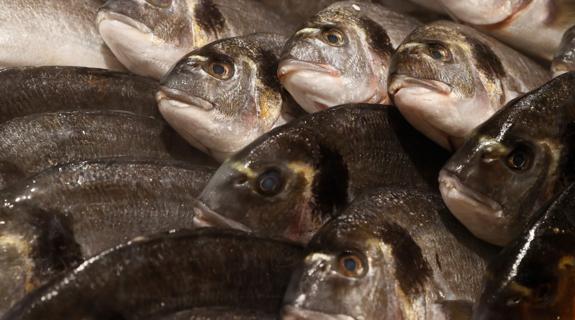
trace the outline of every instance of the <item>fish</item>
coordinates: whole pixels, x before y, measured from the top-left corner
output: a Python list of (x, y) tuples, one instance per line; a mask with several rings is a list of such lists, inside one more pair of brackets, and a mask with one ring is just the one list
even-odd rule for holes
[(192, 148), (169, 127), (163, 120), (117, 111), (64, 111), (58, 112), (37, 114), (16, 118), (0, 125), (0, 190), (20, 180), (53, 166), (70, 162), (110, 157), (140, 157), (145, 158), (187, 160), (199, 164), (210, 164), (211, 160), (200, 152)]
[(489, 263), (485, 277), (483, 291), (475, 312), (473, 320), (496, 320), (500, 319), (511, 320), (530, 320), (573, 319), (575, 315), (573, 304), (575, 283), (574, 271), (575, 265), (575, 229), (573, 217), (575, 210), (575, 187), (571, 185), (536, 216), (525, 231)]
[(437, 178), (439, 170), (447, 160), (448, 154), (414, 129), (403, 119), (397, 110), (379, 105), (359, 104), (340, 106), (299, 118), (262, 136), (223, 163), (214, 174), (198, 198), (196, 213), (196, 226), (214, 226), (234, 228), (287, 239), (305, 244), (325, 222), (337, 215), (358, 195), (375, 187), (389, 185), (437, 190)]
[(556, 53), (552, 62), (552, 70), (555, 76), (571, 71), (575, 71), (575, 25), (565, 32), (559, 49)]
[(178, 61), (186, 54), (216, 40), (258, 32), (266, 32), (286, 34), (296, 30), (297, 26), (283, 19), (280, 13), (276, 13), (254, 0), (239, 0), (230, 2), (226, 0), (109, 0), (98, 12), (97, 23), (100, 34), (110, 49), (128, 70), (137, 74), (159, 79)]
[(258, 310), (264, 313), (278, 312), (291, 272), (303, 257), (303, 248), (295, 244), (261, 237), (235, 230), (202, 229), (198, 230), (178, 230), (165, 234), (140, 237), (103, 253), (84, 262), (71, 272), (56, 279), (31, 293), (3, 315), (2, 320), (30, 319), (150, 319), (184, 310), (215, 307), (243, 310)]
[(335, 3), (316, 14), (298, 31), (288, 40), (283, 51), (277, 74), (281, 82), (301, 107), (310, 113), (317, 112), (333, 106), (349, 103), (372, 103), (389, 104), (387, 90), (387, 73), (392, 54), (408, 34), (421, 24), (417, 20), (406, 15), (394, 12), (380, 5), (358, 1), (342, 1)]
[(258, 33), (250, 35), (219, 40), (193, 51), (182, 58), (161, 80), (161, 86), (156, 96), (160, 111), (166, 121), (182, 135), (189, 143), (220, 161), (224, 160), (250, 143), (258, 137), (274, 128), (284, 124), (299, 115), (298, 106), (281, 87), (276, 75), (279, 56), (287, 37), (277, 34)]
[(0, 67), (60, 65), (58, 66), (78, 66), (116, 70), (125, 70), (122, 65), (107, 47), (100, 36), (95, 22), (98, 9), (101, 5), (101, 1), (89, 0), (64, 0), (54, 1), (32, 0), (3, 0), (0, 12), (0, 23), (3, 32), (0, 38)]
[(560, 44), (561, 38), (566, 30), (575, 24), (575, 0), (538, 0), (534, 1), (522, 0), (478, 0), (470, 1), (448, 0), (438, 0), (450, 15), (458, 21), (468, 24), (481, 31), (490, 34), (522, 51), (550, 61)]
[(51, 66), (43, 66), (41, 67), (17, 67), (0, 70), (0, 123), (16, 118), (37, 113), (78, 110), (120, 110), (127, 111), (141, 115), (161, 118), (156, 106), (155, 94), (160, 84), (155, 80), (122, 72), (101, 69), (81, 67)]
[[(462, 226), (445, 208), (438, 193), (398, 188), (385, 188), (372, 191), (355, 200), (343, 213), (322, 227), (307, 246), (305, 259), (293, 274), (285, 296), (282, 316), (283, 320), (306, 319), (367, 319), (470, 319), (473, 304), (480, 296), (482, 286), (482, 277), (488, 261), (498, 250), (477, 239)], [(454, 318), (454, 314), (467, 315)]]
[(440, 190), (447, 206), (454, 215), (476, 236), (491, 243), (502, 246), (507, 245), (521, 233), (538, 209), (569, 185), (574, 179), (571, 136), (572, 124), (575, 107), (575, 71), (560, 76), (520, 98), (509, 103), (478, 128), (444, 166), (439, 176)]
[(424, 26), (417, 29), (405, 39), (392, 58), (389, 70), (389, 93), (394, 103), (411, 124), (437, 143), (449, 150), (454, 151), (459, 148), (471, 131), (490, 117), (507, 102), (542, 85), (551, 78), (551, 73), (529, 58), (488, 36), (484, 35), (470, 27), (447, 21), (439, 21)]
[(160, 317), (155, 319), (162, 320), (277, 320), (277, 313), (267, 313), (256, 310), (241, 310), (235, 309), (213, 308), (195, 308), (188, 311), (183, 311), (170, 315)]

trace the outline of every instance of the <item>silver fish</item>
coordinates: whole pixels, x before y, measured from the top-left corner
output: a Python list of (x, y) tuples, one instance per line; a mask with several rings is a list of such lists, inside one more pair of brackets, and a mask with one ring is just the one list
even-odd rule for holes
[(552, 63), (552, 70), (555, 76), (571, 71), (575, 71), (575, 26), (571, 28), (564, 34), (559, 51), (555, 55), (554, 59)]

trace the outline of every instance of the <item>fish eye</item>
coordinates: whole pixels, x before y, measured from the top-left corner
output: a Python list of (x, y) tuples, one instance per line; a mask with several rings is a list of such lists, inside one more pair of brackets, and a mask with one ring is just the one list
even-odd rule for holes
[(280, 171), (276, 169), (269, 169), (263, 173), (258, 176), (256, 185), (257, 191), (261, 194), (265, 196), (274, 196), (281, 192), (283, 185), (283, 179)]
[(536, 303), (544, 303), (549, 301), (552, 297), (553, 293), (552, 286), (548, 283), (543, 283), (545, 284), (540, 284), (535, 290), (533, 293), (533, 297)]
[(523, 171), (529, 168), (531, 161), (531, 154), (526, 146), (520, 145), (513, 150), (507, 157), (507, 166), (512, 169), (518, 171)]
[(161, 8), (167, 8), (171, 6), (172, 2), (172, 0), (146, 0), (146, 2), (154, 6)]
[(351, 253), (347, 252), (340, 255), (339, 260), (339, 272), (348, 277), (360, 277), (365, 273), (365, 269), (363, 261), (358, 255)]
[(231, 64), (222, 62), (210, 62), (204, 69), (207, 73), (216, 78), (220, 80), (227, 80), (231, 78), (233, 74), (233, 68)]
[(451, 52), (444, 45), (436, 43), (433, 43), (428, 45), (429, 56), (430, 56), (435, 60), (444, 62), (448, 62), (452, 60)]
[(345, 43), (345, 39), (343, 34), (340, 30), (333, 28), (323, 32), (323, 37), (326, 43), (333, 46), (341, 46)]

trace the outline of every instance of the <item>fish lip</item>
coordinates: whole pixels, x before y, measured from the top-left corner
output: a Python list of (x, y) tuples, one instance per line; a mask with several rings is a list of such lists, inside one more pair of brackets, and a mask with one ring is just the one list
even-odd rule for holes
[(100, 9), (97, 15), (96, 24), (99, 25), (102, 21), (107, 20), (113, 20), (134, 28), (144, 33), (152, 33), (152, 29), (145, 24), (130, 17), (107, 9)]
[(405, 88), (408, 85), (413, 84), (425, 87), (441, 94), (447, 95), (452, 92), (452, 86), (444, 82), (436, 80), (430, 79), (420, 79), (413, 77), (405, 75), (399, 74), (392, 74), (389, 78), (389, 87), (388, 91), (391, 96), (396, 95), (400, 90)]
[(198, 200), (194, 209), (193, 225), (197, 227), (223, 227), (240, 230), (246, 232), (252, 232), (252, 230), (243, 224), (239, 222), (232, 220), (222, 216), (211, 209), (203, 202)]
[(357, 319), (349, 315), (339, 314), (330, 314), (319, 311), (312, 310), (299, 308), (292, 305), (287, 305), (282, 308), (281, 315), (281, 319), (286, 320), (302, 320), (306, 319), (323, 320), (355, 320)]
[(307, 61), (300, 60), (294, 59), (285, 59), (279, 63), (278, 68), (277, 75), (280, 80), (286, 77), (295, 72), (302, 71), (311, 71), (331, 75), (329, 76), (337, 77), (341, 76), (341, 72), (334, 67), (328, 64), (319, 64)]
[(161, 100), (169, 100), (173, 101), (178, 102), (178, 107), (185, 108), (199, 108), (208, 111), (214, 109), (214, 104), (211, 102), (199, 97), (189, 95), (185, 93), (180, 90), (162, 86), (156, 95), (156, 99), (159, 105)]
[(443, 169), (439, 175), (439, 184), (447, 188), (452, 189), (456, 189), (461, 195), (470, 200), (484, 207), (499, 213), (497, 217), (501, 219), (502, 206), (496, 201), (487, 196), (476, 191), (470, 188), (463, 184), (457, 175), (449, 170)]

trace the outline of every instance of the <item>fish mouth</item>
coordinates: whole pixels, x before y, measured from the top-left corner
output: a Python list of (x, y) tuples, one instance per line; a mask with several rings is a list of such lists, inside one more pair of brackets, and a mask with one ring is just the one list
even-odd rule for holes
[(355, 318), (347, 315), (339, 314), (330, 314), (318, 311), (311, 310), (307, 309), (303, 309), (290, 305), (283, 307), (281, 313), (281, 319), (284, 320), (346, 320), (356, 320)]
[(278, 67), (277, 75), (280, 81), (292, 74), (296, 72), (303, 71), (309, 71), (321, 73), (331, 75), (329, 76), (337, 77), (341, 76), (341, 72), (334, 67), (328, 64), (321, 64), (305, 61), (294, 59), (288, 59), (281, 61)]
[(232, 220), (222, 216), (211, 209), (207, 205), (200, 201), (199, 200), (194, 208), (193, 226), (198, 227), (222, 227), (240, 230), (246, 232), (251, 232), (252, 230), (243, 224), (239, 222)]
[(162, 86), (156, 95), (156, 99), (159, 104), (163, 100), (168, 100), (171, 102), (170, 105), (181, 108), (193, 108), (193, 107), (201, 109), (208, 111), (214, 109), (214, 104), (202, 98), (188, 95), (180, 90), (166, 87)]
[(124, 24), (128, 26), (136, 29), (143, 33), (148, 33), (146, 34), (152, 33), (151, 28), (141, 22), (131, 18), (128, 16), (115, 12), (103, 9), (98, 12), (97, 19), (97, 25), (99, 25), (105, 20), (112, 20)]
[(452, 87), (448, 84), (444, 82), (436, 80), (430, 79), (421, 79), (405, 75), (393, 74), (390, 76), (389, 83), (390, 83), (388, 91), (391, 96), (395, 95), (400, 91), (405, 88), (412, 87), (422, 87), (440, 94), (449, 95), (452, 91)]
[(442, 197), (446, 205), (454, 216), (462, 223), (476, 236), (491, 243), (499, 245), (506, 243), (503, 237), (507, 236), (499, 231), (505, 224), (502, 206), (496, 201), (487, 196), (476, 191), (464, 185), (458, 177), (453, 173), (444, 169), (439, 173), (439, 186)]

